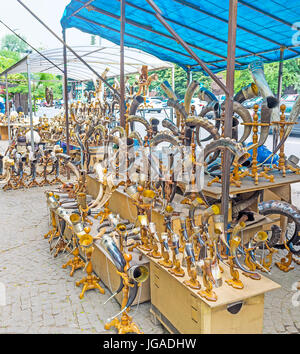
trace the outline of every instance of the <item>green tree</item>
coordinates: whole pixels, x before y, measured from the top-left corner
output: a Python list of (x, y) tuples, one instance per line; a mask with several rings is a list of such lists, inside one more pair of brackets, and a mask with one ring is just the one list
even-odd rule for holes
[[(28, 48), (29, 48), (25, 42), (24, 42), (19, 38), (13, 34), (8, 34), (4, 36), (1, 41), (1, 49), (4, 50), (21, 53), (25, 53)], [(25, 39), (25, 38), (21, 36), (21, 37)]]

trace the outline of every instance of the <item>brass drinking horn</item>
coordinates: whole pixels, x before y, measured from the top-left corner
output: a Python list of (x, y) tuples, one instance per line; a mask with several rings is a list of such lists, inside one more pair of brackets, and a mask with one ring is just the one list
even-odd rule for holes
[(137, 186), (136, 185), (132, 185), (128, 187), (125, 190), (125, 191), (133, 200), (138, 201), (140, 193), (139, 195), (139, 193), (137, 189)]
[(142, 194), (143, 203), (146, 204), (150, 204), (153, 200), (156, 194), (155, 193), (153, 190), (144, 190)]
[(225, 216), (220, 214), (216, 214), (214, 215), (213, 216), (214, 226), (214, 230), (215, 234), (219, 235), (220, 238), (223, 243), (229, 248), (229, 246), (226, 239), (225, 232), (224, 217)]
[(72, 225), (73, 229), (75, 233), (78, 237), (83, 234), (85, 234), (84, 227), (82, 220), (80, 215), (76, 213), (72, 213), (69, 218)]
[(146, 266), (140, 265), (132, 265), (127, 271), (127, 273), (128, 277), (136, 282), (140, 283), (144, 282), (148, 279), (149, 275), (149, 270)]
[(148, 219), (147, 215), (138, 215), (137, 218), (140, 225), (145, 227), (148, 226)]
[(240, 222), (236, 225), (234, 227), (232, 231), (232, 235), (233, 237), (235, 236), (246, 227), (246, 223), (242, 221)]
[(213, 215), (216, 215), (220, 213), (220, 208), (216, 205), (214, 204), (209, 207), (210, 208), (205, 209), (202, 215), (202, 224), (205, 225), (208, 223), (208, 219)]

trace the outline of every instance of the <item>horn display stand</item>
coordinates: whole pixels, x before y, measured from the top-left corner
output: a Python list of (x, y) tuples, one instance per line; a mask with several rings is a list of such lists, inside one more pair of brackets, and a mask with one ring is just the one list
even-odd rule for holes
[[(297, 173), (295, 174), (300, 174), (300, 168), (296, 168), (286, 162), (285, 155), (284, 150), (285, 152), (285, 144), (283, 144), (280, 148), (278, 166), (273, 164), (272, 163), (272, 168), (275, 169), (282, 171), (282, 176), (286, 178), (286, 174), (287, 170), (292, 170), (290, 171)], [(275, 125), (279, 126), (280, 135), (280, 139), (281, 141), (284, 135), (285, 127), (285, 126), (297, 124), (297, 122), (290, 122), (286, 121), (285, 117), (285, 113), (286, 107), (283, 103), (280, 107), (281, 115), (280, 114), (280, 119), (281, 120), (272, 122), (273, 125)]]
[[(129, 308), (122, 313), (120, 320), (116, 317), (109, 322), (105, 324), (104, 329), (108, 330), (115, 326), (119, 334), (134, 333), (139, 334), (143, 334), (138, 327), (132, 320), (132, 317), (128, 315)], [(122, 277), (124, 286), (122, 290), (123, 296), (121, 307), (121, 311), (124, 309), (128, 301), (129, 292), (129, 288), (134, 285), (129, 282), (129, 278), (126, 272), (129, 268), (129, 263), (132, 259), (131, 255), (126, 253), (123, 255), (126, 262), (124, 269), (124, 273), (117, 271), (118, 274)]]
[[(257, 266), (257, 264), (252, 261), (250, 253), (253, 249), (254, 248), (248, 248), (244, 247), (244, 250), (246, 254), (245, 259), (245, 264), (249, 269), (249, 270), (253, 272), (256, 270)], [(261, 275), (256, 273), (252, 274), (252, 273), (243, 272), (243, 276), (244, 275), (248, 277), (249, 277), (254, 280), (259, 280), (261, 279)]]
[(198, 293), (200, 296), (205, 298), (209, 301), (217, 301), (218, 298), (216, 294), (212, 289), (213, 289), (212, 283), (210, 279), (210, 271), (209, 269), (211, 265), (211, 260), (209, 259), (205, 259), (204, 262), (203, 266), (201, 267), (203, 275), (203, 283), (205, 288), (204, 290), (200, 290)]
[(252, 154), (252, 158), (251, 173), (248, 169), (240, 174), (240, 178), (244, 178), (245, 176), (249, 176), (253, 178), (255, 183), (253, 184), (258, 185), (259, 178), (263, 177), (273, 183), (274, 181), (274, 176), (272, 175), (268, 175), (268, 168), (265, 167), (264, 170), (259, 173), (259, 170), (257, 164), (258, 163), (257, 158), (257, 152), (258, 146), (257, 148), (258, 138), (258, 127), (266, 126), (270, 124), (268, 123), (259, 123), (258, 120), (258, 116), (257, 112), (259, 107), (256, 103), (254, 106), (254, 110), (253, 121), (252, 123), (241, 123), (244, 125), (249, 125), (253, 127), (253, 135), (252, 139), (253, 143)]
[(94, 216), (95, 220), (96, 219), (99, 217), (101, 217), (101, 220), (100, 218), (99, 224), (102, 224), (105, 219), (107, 219), (107, 217), (111, 214), (111, 210), (110, 209), (108, 206), (109, 206), (109, 201), (104, 204), (104, 210), (99, 212), (99, 213)]
[[(99, 285), (100, 278), (93, 274), (93, 266), (91, 260), (92, 255), (94, 250), (93, 243), (93, 241), (86, 245), (85, 246), (83, 237), (80, 238), (79, 243), (82, 247), (85, 253), (87, 258), (87, 262), (85, 270), (86, 270), (87, 276), (83, 278), (75, 283), (77, 287), (78, 286), (83, 285), (83, 287), (79, 297), (81, 300), (84, 296), (85, 292), (89, 290), (98, 289), (101, 294), (105, 293), (104, 289)], [(89, 236), (91, 235), (85, 234)]]
[(71, 267), (70, 276), (73, 276), (74, 272), (78, 269), (84, 268), (85, 267), (85, 263), (81, 258), (79, 255), (80, 252), (78, 247), (77, 246), (76, 237), (74, 234), (72, 237), (73, 247), (73, 251), (72, 249), (71, 253), (74, 257), (68, 260), (62, 267), (64, 269), (68, 267)]
[(292, 267), (291, 265), (293, 260), (293, 256), (289, 248), (286, 243), (285, 241), (284, 243), (285, 248), (288, 252), (287, 255), (285, 257), (281, 258), (280, 262), (276, 262), (275, 264), (281, 271), (285, 272), (289, 272), (289, 271), (294, 269), (293, 265)]

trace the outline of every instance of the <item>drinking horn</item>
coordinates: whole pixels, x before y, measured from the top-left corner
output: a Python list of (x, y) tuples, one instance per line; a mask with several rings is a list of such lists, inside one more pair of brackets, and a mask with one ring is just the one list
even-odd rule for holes
[[(252, 119), (249, 110), (242, 106), (243, 105), (236, 101), (233, 101), (233, 112), (240, 116), (243, 121), (243, 123), (252, 123)], [(251, 132), (251, 128), (252, 129), (250, 125), (245, 125), (244, 127), (244, 131), (242, 136), (238, 142), (241, 143), (242, 143), (247, 139)], [(222, 106), (223, 109), (225, 106), (225, 102), (223, 102), (221, 106)]]
[[(124, 272), (124, 267), (126, 266), (126, 262), (122, 254), (113, 239), (108, 235), (103, 235), (100, 240), (100, 243), (109, 254), (111, 257), (118, 271), (122, 273)], [(105, 304), (118, 294), (123, 288), (124, 286), (123, 279), (120, 275), (120, 283), (118, 289), (109, 297), (110, 298), (103, 303)]]
[(151, 147), (156, 146), (161, 143), (163, 142), (167, 142), (175, 146), (179, 146), (179, 141), (170, 134), (170, 133), (166, 131), (158, 134), (150, 141), (150, 145)]
[[(125, 270), (126, 262), (122, 254), (116, 244), (109, 235), (103, 235), (100, 240), (101, 245), (103, 246), (110, 255), (113, 261), (119, 272), (123, 273), (126, 272), (131, 283), (133, 283), (133, 287), (130, 288), (130, 290), (127, 302), (125, 306), (119, 313), (112, 317), (113, 319), (119, 315), (129, 308), (132, 304), (136, 297), (138, 289), (138, 283), (146, 281), (149, 275), (149, 271), (147, 267), (140, 265), (142, 266), (133, 265), (127, 270)], [(124, 285), (122, 276), (120, 279), (120, 283), (119, 287), (112, 295), (104, 304), (114, 297), (123, 289)]]
[(199, 84), (197, 81), (193, 80), (192, 81), (189, 85), (186, 91), (184, 99), (184, 107), (187, 114), (189, 115), (190, 111), (192, 96), (193, 98), (194, 93), (197, 88)]
[(196, 139), (199, 146), (201, 146), (201, 141), (204, 141), (199, 139), (199, 128), (203, 128), (205, 130), (210, 133), (210, 138), (211, 136), (214, 140), (218, 140), (220, 137), (220, 135), (217, 128), (207, 119), (202, 117), (189, 116), (186, 120), (186, 125), (191, 126), (195, 126), (196, 128)]
[(131, 123), (136, 122), (138, 122), (144, 125), (147, 132), (150, 130), (151, 126), (147, 120), (141, 116), (131, 115), (129, 115), (127, 119), (127, 122), (131, 124)]
[[(300, 94), (294, 104), (289, 117), (288, 121), (296, 123), (300, 114)], [(288, 124), (285, 128), (283, 137), (282, 138), (279, 143), (275, 148), (273, 152), (273, 154), (275, 154), (285, 142), (288, 137), (290, 134), (293, 128), (293, 124)]]
[(269, 200), (271, 201), (267, 201), (259, 203), (258, 206), (259, 213), (263, 215), (269, 215), (273, 214), (282, 215), (287, 217), (295, 223), (295, 229), (293, 234), (290, 238), (287, 243), (288, 247), (291, 243), (296, 243), (299, 239), (298, 234), (300, 230), (300, 210), (295, 206), (289, 203), (284, 201), (274, 200)]
[(278, 100), (273, 98), (272, 96), (268, 96), (263, 102), (261, 108), (261, 123), (268, 124), (265, 126), (261, 126), (260, 134), (260, 138), (258, 142), (258, 146), (260, 146), (264, 144), (267, 139), (269, 133), (271, 120), (271, 116), (272, 114), (273, 108), (277, 106), (278, 102)]
[(164, 120), (163, 118), (162, 125), (163, 127), (169, 129), (177, 138), (180, 134), (180, 132), (178, 127), (174, 124), (172, 120), (165, 118)]
[(102, 199), (103, 198), (104, 190), (103, 186), (104, 176), (103, 169), (104, 171), (103, 165), (102, 167), (101, 163), (95, 163), (94, 166), (94, 170), (96, 174), (98, 181), (100, 182), (98, 194), (96, 198), (89, 207), (89, 208), (93, 208), (97, 206)]
[[(264, 70), (263, 62), (259, 60), (255, 60), (249, 64), (249, 69), (256, 85), (258, 88), (261, 95), (264, 99), (271, 96), (275, 100), (278, 102), (277, 98), (275, 97), (268, 84), (265, 77)], [(280, 112), (278, 107), (274, 107), (273, 111), (272, 109), (271, 121), (279, 121), (280, 119)], [(275, 136), (275, 138), (278, 137), (278, 128), (276, 124), (273, 128), (273, 133)], [(274, 151), (275, 145), (273, 148), (273, 153)]]
[(241, 103), (245, 102), (244, 101), (258, 96), (258, 88), (255, 83), (251, 83), (239, 90), (235, 95), (233, 99), (238, 102)]
[(178, 101), (180, 100), (174, 100), (173, 98), (169, 98), (167, 102), (167, 105), (173, 108), (186, 120), (188, 116), (187, 111), (186, 113), (184, 106)]
[[(166, 93), (167, 97), (173, 99), (175, 101), (177, 100), (177, 96), (176, 95), (172, 89), (168, 81), (166, 79), (160, 86), (162, 90)], [(180, 112), (175, 109), (176, 119), (177, 124), (176, 124), (179, 128), (180, 116)]]
[(57, 152), (56, 157), (60, 158), (64, 160), (66, 166), (70, 168), (73, 173), (75, 174), (77, 182), (78, 182), (80, 178), (80, 174), (77, 167), (70, 161), (71, 159), (72, 158), (68, 155), (63, 153), (58, 153)]
[(129, 116), (134, 115), (136, 115), (137, 110), (139, 105), (143, 103), (144, 102), (144, 98), (143, 97), (139, 95), (140, 96), (135, 96), (132, 102), (131, 103), (129, 110)]

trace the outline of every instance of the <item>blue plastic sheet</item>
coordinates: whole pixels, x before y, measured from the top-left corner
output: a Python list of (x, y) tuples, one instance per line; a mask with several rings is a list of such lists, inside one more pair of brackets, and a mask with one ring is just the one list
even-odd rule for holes
[[(240, 0), (238, 6), (236, 52), (236, 69), (245, 69), (250, 62), (259, 59), (266, 63), (280, 60), (280, 47), (286, 47), (284, 54), (284, 60), (300, 56), (300, 31), (295, 30), (300, 24), (300, 11), (299, 0), (280, 1), (276, 0)], [(221, 1), (217, 0), (155, 0), (165, 19), (174, 30), (189, 44), (191, 48), (207, 65), (212, 71), (216, 72), (226, 69), (227, 42), (228, 32), (228, 0)], [(132, 47), (145, 51), (163, 60), (179, 64), (185, 69), (189, 68), (193, 71), (201, 70), (200, 66), (190, 56), (179, 43), (174, 40), (170, 34), (156, 18), (152, 9), (145, 0), (127, 0), (126, 4), (125, 13), (126, 20), (124, 42), (125, 46)], [(73, 27), (85, 32), (97, 35), (120, 45), (120, 0), (94, 0), (88, 7), (80, 9), (87, 1), (72, 0), (66, 8), (60, 23), (64, 29)]]

